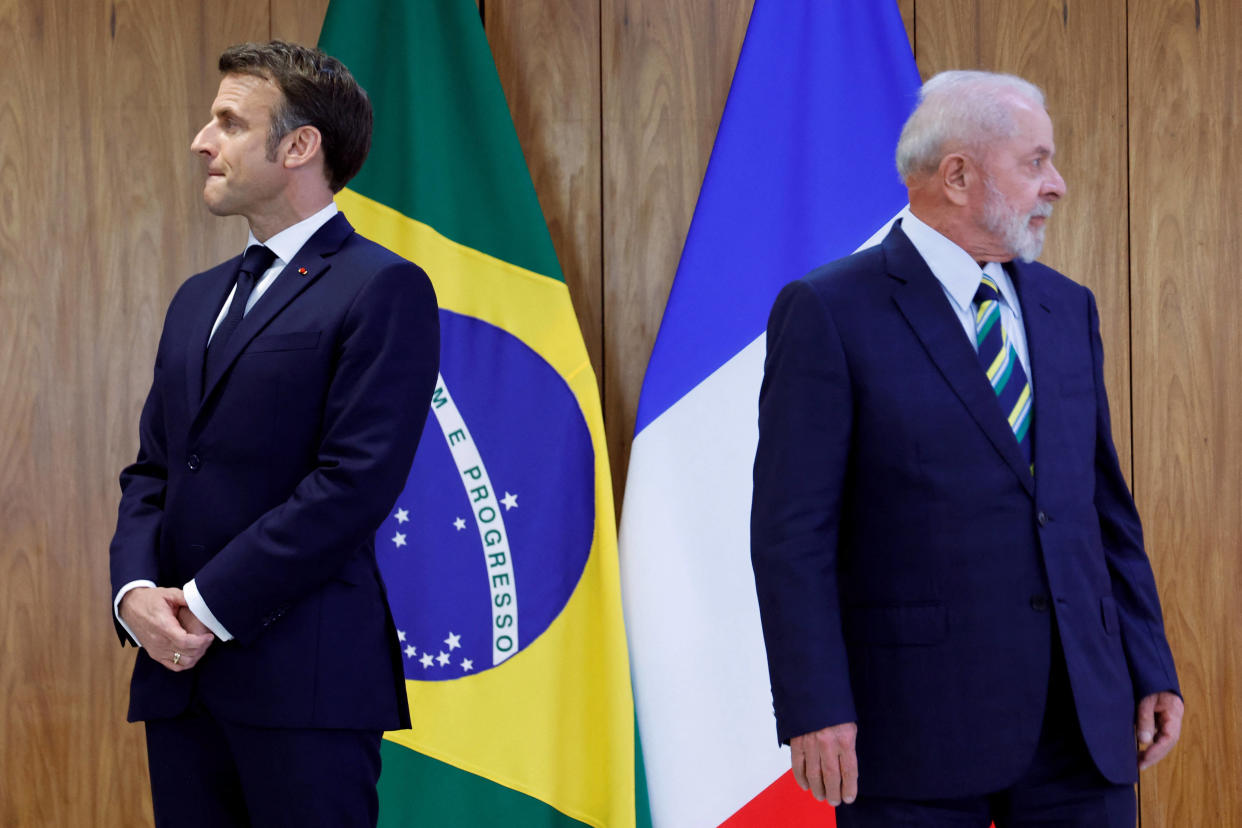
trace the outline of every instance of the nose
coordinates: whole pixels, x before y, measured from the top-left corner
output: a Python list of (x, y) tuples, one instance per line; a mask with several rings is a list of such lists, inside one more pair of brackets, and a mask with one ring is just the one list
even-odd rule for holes
[(1059, 172), (1049, 159), (1046, 169), (1046, 176), (1043, 191), (1043, 195), (1046, 200), (1053, 201), (1058, 200), (1064, 196), (1066, 191), (1066, 183)]
[(212, 155), (212, 146), (209, 140), (209, 132), (212, 124), (208, 123), (199, 131), (191, 142), (191, 152), (209, 157)]

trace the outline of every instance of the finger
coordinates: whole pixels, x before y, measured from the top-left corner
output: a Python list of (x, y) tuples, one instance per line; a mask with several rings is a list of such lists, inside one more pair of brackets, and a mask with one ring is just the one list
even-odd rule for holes
[(160, 665), (173, 672), (180, 672), (189, 668), (189, 661), (183, 653), (174, 651), (156, 660)]
[(1152, 695), (1141, 699), (1137, 707), (1136, 722), (1137, 740), (1141, 748), (1145, 748), (1152, 744), (1154, 738), (1155, 724), (1154, 719), (1155, 699)]
[(1139, 766), (1140, 770), (1144, 770), (1153, 766), (1166, 756), (1174, 745), (1174, 741), (1169, 739), (1160, 738), (1140, 754), (1141, 760)]
[(857, 796), (858, 768), (856, 752), (853, 745), (843, 746), (840, 756), (840, 764), (842, 784), (842, 799), (846, 804), (854, 802)]
[(175, 631), (170, 633), (168, 639), (173, 651), (198, 655), (208, 647), (215, 638), (211, 633), (200, 634), (187, 632), (178, 625)]
[(805, 791), (810, 789), (805, 766), (805, 754), (802, 745), (802, 740), (799, 736), (791, 741), (791, 766), (795, 780), (800, 788)]
[(839, 743), (834, 741), (829, 749), (820, 751), (820, 765), (825, 791), (825, 797), (829, 803), (836, 807), (841, 801), (842, 790), (841, 769), (838, 755)]
[(1140, 753), (1140, 770), (1153, 766), (1166, 756), (1176, 744), (1180, 736), (1180, 719), (1166, 718), (1161, 722), (1161, 728), (1153, 744)]

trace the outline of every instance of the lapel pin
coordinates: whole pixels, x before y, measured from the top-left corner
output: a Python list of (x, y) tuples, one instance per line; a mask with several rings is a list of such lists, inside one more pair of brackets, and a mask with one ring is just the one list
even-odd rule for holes
[(301, 275), (306, 276), (308, 271), (305, 267), (304, 267), (300, 267), (297, 272)]

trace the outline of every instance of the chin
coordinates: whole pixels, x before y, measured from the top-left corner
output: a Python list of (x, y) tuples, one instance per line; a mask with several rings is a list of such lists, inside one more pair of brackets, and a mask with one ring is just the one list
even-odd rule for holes
[(216, 216), (225, 216), (232, 215), (234, 211), (230, 207), (227, 200), (222, 199), (205, 190), (203, 194), (204, 202), (209, 212)]

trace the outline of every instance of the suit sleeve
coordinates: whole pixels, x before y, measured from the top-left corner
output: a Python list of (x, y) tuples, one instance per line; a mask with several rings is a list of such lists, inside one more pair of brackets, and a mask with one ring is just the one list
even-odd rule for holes
[(406, 480), (430, 406), (439, 364), (439, 323), (434, 291), (422, 270), (406, 261), (383, 266), (362, 288), (346, 313), (336, 352), (336, 363), (323, 406), (322, 436), (313, 470), (301, 480), (290, 497), (232, 540), (194, 575), (198, 590), (221, 624), (243, 643), (255, 638), (272, 618), (335, 575), (348, 557), (367, 542), (393, 505)]
[(1088, 290), (1088, 310), (1095, 386), (1097, 397), (1095, 504), (1121, 630), (1123, 646), (1137, 699), (1162, 691), (1180, 692), (1170, 648), (1167, 641), (1153, 572), (1145, 551), (1140, 521), (1133, 499), (1122, 474), (1111, 432), (1111, 421), (1103, 375), (1103, 349), (1095, 300)]
[(851, 384), (846, 358), (836, 326), (818, 295), (806, 282), (795, 282), (781, 291), (769, 319), (765, 371), (759, 399), (759, 443), (755, 461), (751, 527), (751, 552), (768, 660), (779, 742), (832, 725), (856, 720), (843, 638), (837, 577), (838, 539), (852, 424)]

